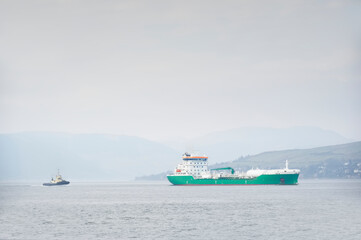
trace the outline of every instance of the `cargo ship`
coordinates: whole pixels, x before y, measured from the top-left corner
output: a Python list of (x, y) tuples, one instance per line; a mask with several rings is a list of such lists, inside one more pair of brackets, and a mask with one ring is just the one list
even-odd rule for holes
[(298, 184), (298, 178), (300, 173), (300, 169), (289, 169), (287, 159), (285, 168), (281, 169), (261, 170), (263, 169), (253, 169), (243, 172), (236, 171), (230, 167), (208, 169), (208, 157), (195, 154), (184, 153), (183, 160), (176, 168), (173, 174), (167, 175), (169, 182), (175, 185), (270, 185), (294, 185)]
[(56, 176), (54, 180), (53, 177), (49, 183), (43, 183), (43, 186), (50, 186), (65, 185), (69, 184), (71, 182), (62, 179), (62, 177), (59, 172), (59, 171), (58, 169), (58, 174)]

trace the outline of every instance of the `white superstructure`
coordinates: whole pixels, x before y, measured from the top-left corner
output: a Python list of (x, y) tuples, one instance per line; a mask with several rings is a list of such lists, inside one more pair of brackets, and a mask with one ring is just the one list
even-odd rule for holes
[(215, 179), (224, 177), (237, 178), (255, 178), (262, 175), (292, 174), (299, 174), (301, 170), (295, 169), (288, 169), (288, 162), (286, 159), (286, 165), (284, 169), (273, 169), (269, 170), (257, 169), (252, 169), (245, 172), (234, 171), (232, 168), (228, 168), (208, 169), (208, 157), (204, 155), (185, 153), (182, 157), (183, 161), (179, 164), (174, 171), (174, 175), (179, 176), (192, 176), (196, 178), (211, 178)]
[(178, 164), (174, 172), (174, 175), (185, 175), (200, 176), (206, 174), (208, 171), (208, 157), (206, 156), (195, 155), (187, 153), (186, 153), (182, 156), (183, 160), (182, 163)]

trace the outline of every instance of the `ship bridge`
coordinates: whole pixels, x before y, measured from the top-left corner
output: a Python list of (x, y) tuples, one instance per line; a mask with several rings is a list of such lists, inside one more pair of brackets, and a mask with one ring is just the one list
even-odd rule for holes
[(174, 172), (175, 175), (188, 175), (199, 176), (206, 173), (208, 170), (208, 165), (207, 161), (208, 157), (204, 155), (194, 154), (185, 153), (182, 158), (183, 158), (183, 162), (179, 164), (178, 165)]
[(195, 155), (187, 153), (185, 153), (182, 158), (183, 158), (184, 161), (205, 161), (209, 158), (207, 156), (203, 156)]

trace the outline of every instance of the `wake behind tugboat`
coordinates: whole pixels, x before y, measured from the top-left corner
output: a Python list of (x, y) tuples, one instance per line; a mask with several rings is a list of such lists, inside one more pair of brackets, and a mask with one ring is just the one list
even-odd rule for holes
[(58, 169), (58, 174), (56, 176), (55, 181), (52, 177), (52, 181), (51, 179), (50, 183), (43, 183), (43, 186), (51, 186), (62, 185), (66, 185), (70, 183), (69, 181), (63, 180), (61, 174), (60, 176), (59, 171)]

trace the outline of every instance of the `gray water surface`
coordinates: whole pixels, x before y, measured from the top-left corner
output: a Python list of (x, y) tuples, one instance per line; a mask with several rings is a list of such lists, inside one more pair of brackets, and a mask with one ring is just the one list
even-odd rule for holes
[(361, 239), (361, 180), (301, 180), (298, 186), (274, 186), (270, 185), (252, 186), (173, 186), (166, 182), (128, 183), (72, 183), (68, 186), (46, 187), (39, 185), (0, 184), (0, 239), (187, 239), (332, 239)]

